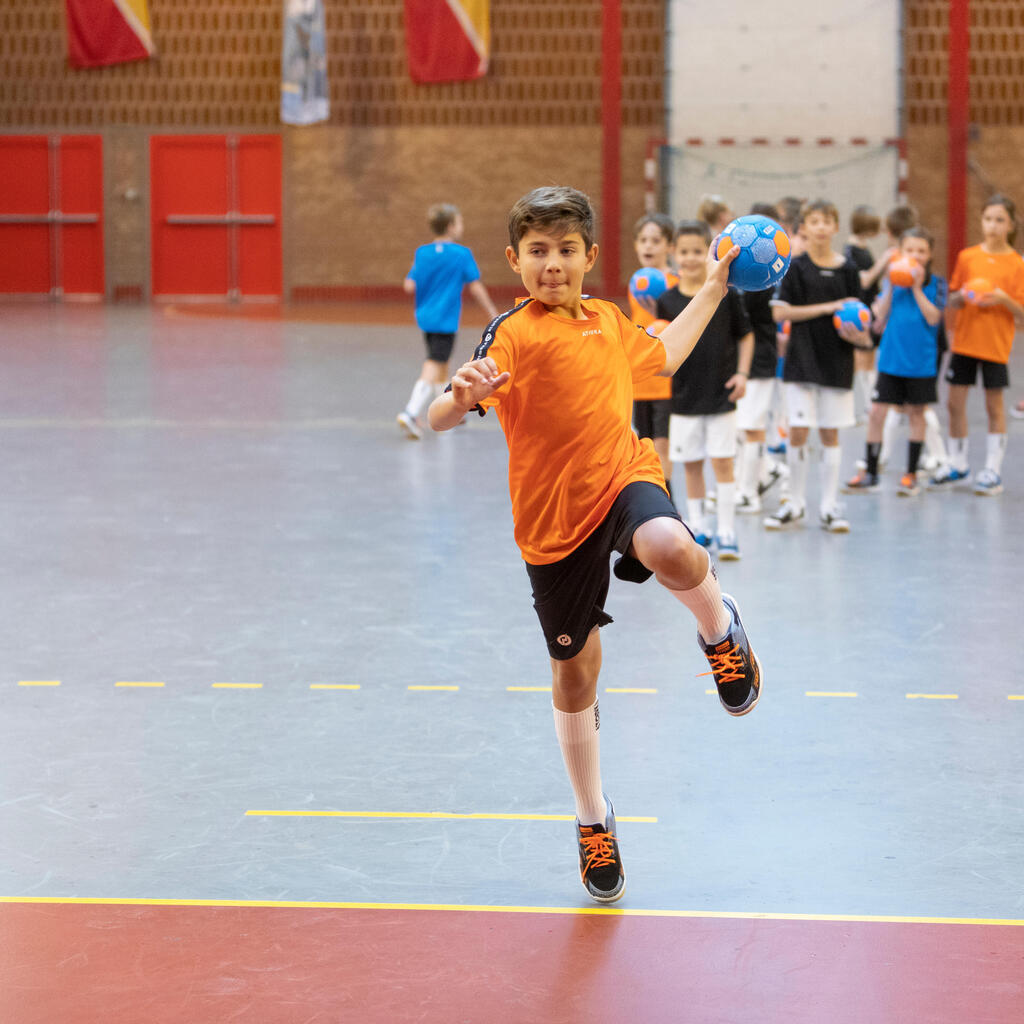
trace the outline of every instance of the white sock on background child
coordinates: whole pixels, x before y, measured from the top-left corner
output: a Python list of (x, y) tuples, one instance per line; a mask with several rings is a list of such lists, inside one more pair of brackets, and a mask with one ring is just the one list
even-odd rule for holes
[(928, 454), (938, 461), (940, 465), (944, 465), (949, 461), (938, 417), (934, 409), (930, 407), (925, 410), (924, 416), (926, 425), (925, 442), (925, 447)]
[(756, 441), (747, 441), (742, 444), (742, 458), (739, 476), (739, 493), (752, 499), (758, 496), (758, 482), (762, 477), (762, 461), (764, 453), (764, 444)]
[(599, 729), (600, 725), (599, 704), (596, 700), (594, 705), (579, 712), (567, 713), (553, 707), (556, 734), (576, 803), (576, 813), (581, 825), (591, 825), (605, 822), (607, 812), (601, 784)]
[(717, 531), (719, 535), (735, 535), (735, 511), (737, 486), (735, 482), (721, 483), (717, 484)]
[(907, 418), (894, 408), (889, 408), (884, 423), (882, 444), (879, 457), (879, 466), (886, 464), (891, 460), (891, 456), (896, 444), (897, 433)]
[(704, 532), (704, 499), (700, 498), (688, 498), (686, 500), (686, 505), (687, 513), (686, 518), (687, 524), (691, 527), (694, 532), (699, 533)]
[(968, 438), (955, 438), (951, 437), (949, 442), (950, 460), (951, 466), (959, 472), (967, 472), (969, 464), (968, 460), (969, 450), (969, 442)]
[(412, 389), (405, 411), (415, 419), (420, 419), (434, 399), (434, 385), (426, 380), (418, 379)]
[(989, 434), (987, 436), (986, 462), (985, 468), (1000, 474), (1007, 443), (1007, 434)]
[(722, 641), (730, 630), (732, 623), (731, 615), (722, 600), (722, 594), (710, 555), (708, 555), (708, 570), (703, 580), (697, 587), (687, 590), (670, 590), (671, 594), (691, 611), (697, 620), (698, 630), (705, 643), (711, 645)]
[(831, 512), (837, 506), (840, 473), (841, 455), (841, 448), (837, 445), (830, 447), (823, 447), (821, 465), (821, 482), (822, 486), (821, 505), (822, 510)]
[(790, 443), (787, 450), (787, 463), (790, 469), (790, 501), (798, 509), (805, 509), (808, 471), (808, 466), (806, 452), (807, 444), (796, 446)]

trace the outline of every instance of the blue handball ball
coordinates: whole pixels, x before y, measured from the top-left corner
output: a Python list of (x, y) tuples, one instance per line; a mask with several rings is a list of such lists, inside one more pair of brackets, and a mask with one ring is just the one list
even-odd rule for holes
[(745, 291), (761, 291), (775, 287), (785, 275), (791, 263), (791, 246), (789, 237), (778, 223), (770, 218), (759, 214), (753, 214), (736, 218), (723, 229), (714, 250), (714, 259), (721, 259), (733, 245), (738, 245), (741, 251), (729, 269), (729, 283)]
[(641, 268), (632, 275), (629, 284), (630, 294), (637, 299), (645, 298), (658, 299), (668, 288), (668, 282), (664, 272), (656, 268)]
[(860, 330), (866, 330), (871, 324), (871, 313), (868, 307), (861, 301), (854, 299), (850, 299), (843, 303), (841, 307), (833, 315), (833, 325), (837, 330), (844, 324), (849, 324)]

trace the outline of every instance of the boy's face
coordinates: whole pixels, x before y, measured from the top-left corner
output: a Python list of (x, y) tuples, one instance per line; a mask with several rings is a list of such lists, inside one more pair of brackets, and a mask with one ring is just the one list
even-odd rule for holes
[(641, 267), (660, 267), (664, 265), (670, 248), (670, 243), (661, 229), (654, 223), (649, 222), (643, 225), (635, 240), (635, 250)]
[(829, 245), (840, 227), (836, 219), (821, 211), (813, 210), (804, 218), (801, 226), (803, 235), (811, 246), (824, 247)]
[(677, 237), (675, 245), (675, 256), (678, 268), (681, 274), (687, 277), (695, 277), (704, 273), (709, 247), (700, 234), (683, 234)]
[(911, 257), (917, 261), (922, 267), (926, 266), (931, 259), (931, 247), (925, 238), (909, 237), (902, 240), (900, 248), (903, 255)]
[(531, 229), (519, 240), (518, 251), (510, 246), (506, 248), (506, 255), (513, 270), (520, 275), (529, 294), (554, 311), (560, 308), (572, 310), (582, 294), (583, 276), (594, 266), (599, 248), (595, 243), (588, 251), (581, 233), (573, 231), (559, 237), (537, 229)]

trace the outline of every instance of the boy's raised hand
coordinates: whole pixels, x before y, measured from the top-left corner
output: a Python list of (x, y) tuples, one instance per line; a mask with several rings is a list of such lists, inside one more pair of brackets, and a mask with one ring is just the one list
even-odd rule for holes
[(741, 251), (739, 247), (735, 245), (719, 259), (715, 257), (720, 235), (713, 240), (709, 249), (707, 261), (707, 274), (705, 285), (715, 287), (720, 291), (720, 298), (727, 294), (729, 267)]
[(471, 361), (462, 365), (453, 377), (451, 383), (453, 400), (457, 406), (467, 411), (488, 397), (510, 379), (510, 372), (499, 372), (497, 365), (491, 357), (486, 357), (482, 359)]

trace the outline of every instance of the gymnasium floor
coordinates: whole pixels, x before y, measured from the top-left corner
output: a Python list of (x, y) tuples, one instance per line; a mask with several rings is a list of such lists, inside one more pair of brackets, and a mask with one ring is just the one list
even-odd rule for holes
[[(853, 533), (834, 537), (811, 526), (780, 537), (741, 517), (742, 562), (721, 567), (766, 671), (765, 695), (754, 715), (734, 721), (708, 692), (691, 618), (656, 586), (613, 583), (601, 689), (603, 778), (619, 817), (628, 893), (613, 910), (591, 904), (578, 881), (570, 795), (551, 727), (548, 663), (511, 533), (503, 441), (493, 417), (415, 444), (400, 438), (394, 420), (421, 362), (421, 340), (405, 310), (394, 325), (154, 309), (23, 305), (0, 312), (4, 670), (0, 674), (0, 1020), (21, 1024), (109, 1022), (652, 1022), (843, 1024), (907, 1021), (1006, 1024), (1024, 1019), (1024, 685), (1020, 628), (1024, 481), (1024, 422), (1011, 420), (1004, 495), (994, 500), (958, 493), (897, 499), (892, 471), (883, 494), (847, 499)], [(985, 445), (979, 392), (970, 401), (976, 465)], [(844, 439), (844, 474), (861, 448), (861, 429)], [(465, 357), (477, 332), (464, 327), (455, 355)], [(1024, 385), (1021, 346), (1011, 372)]]

